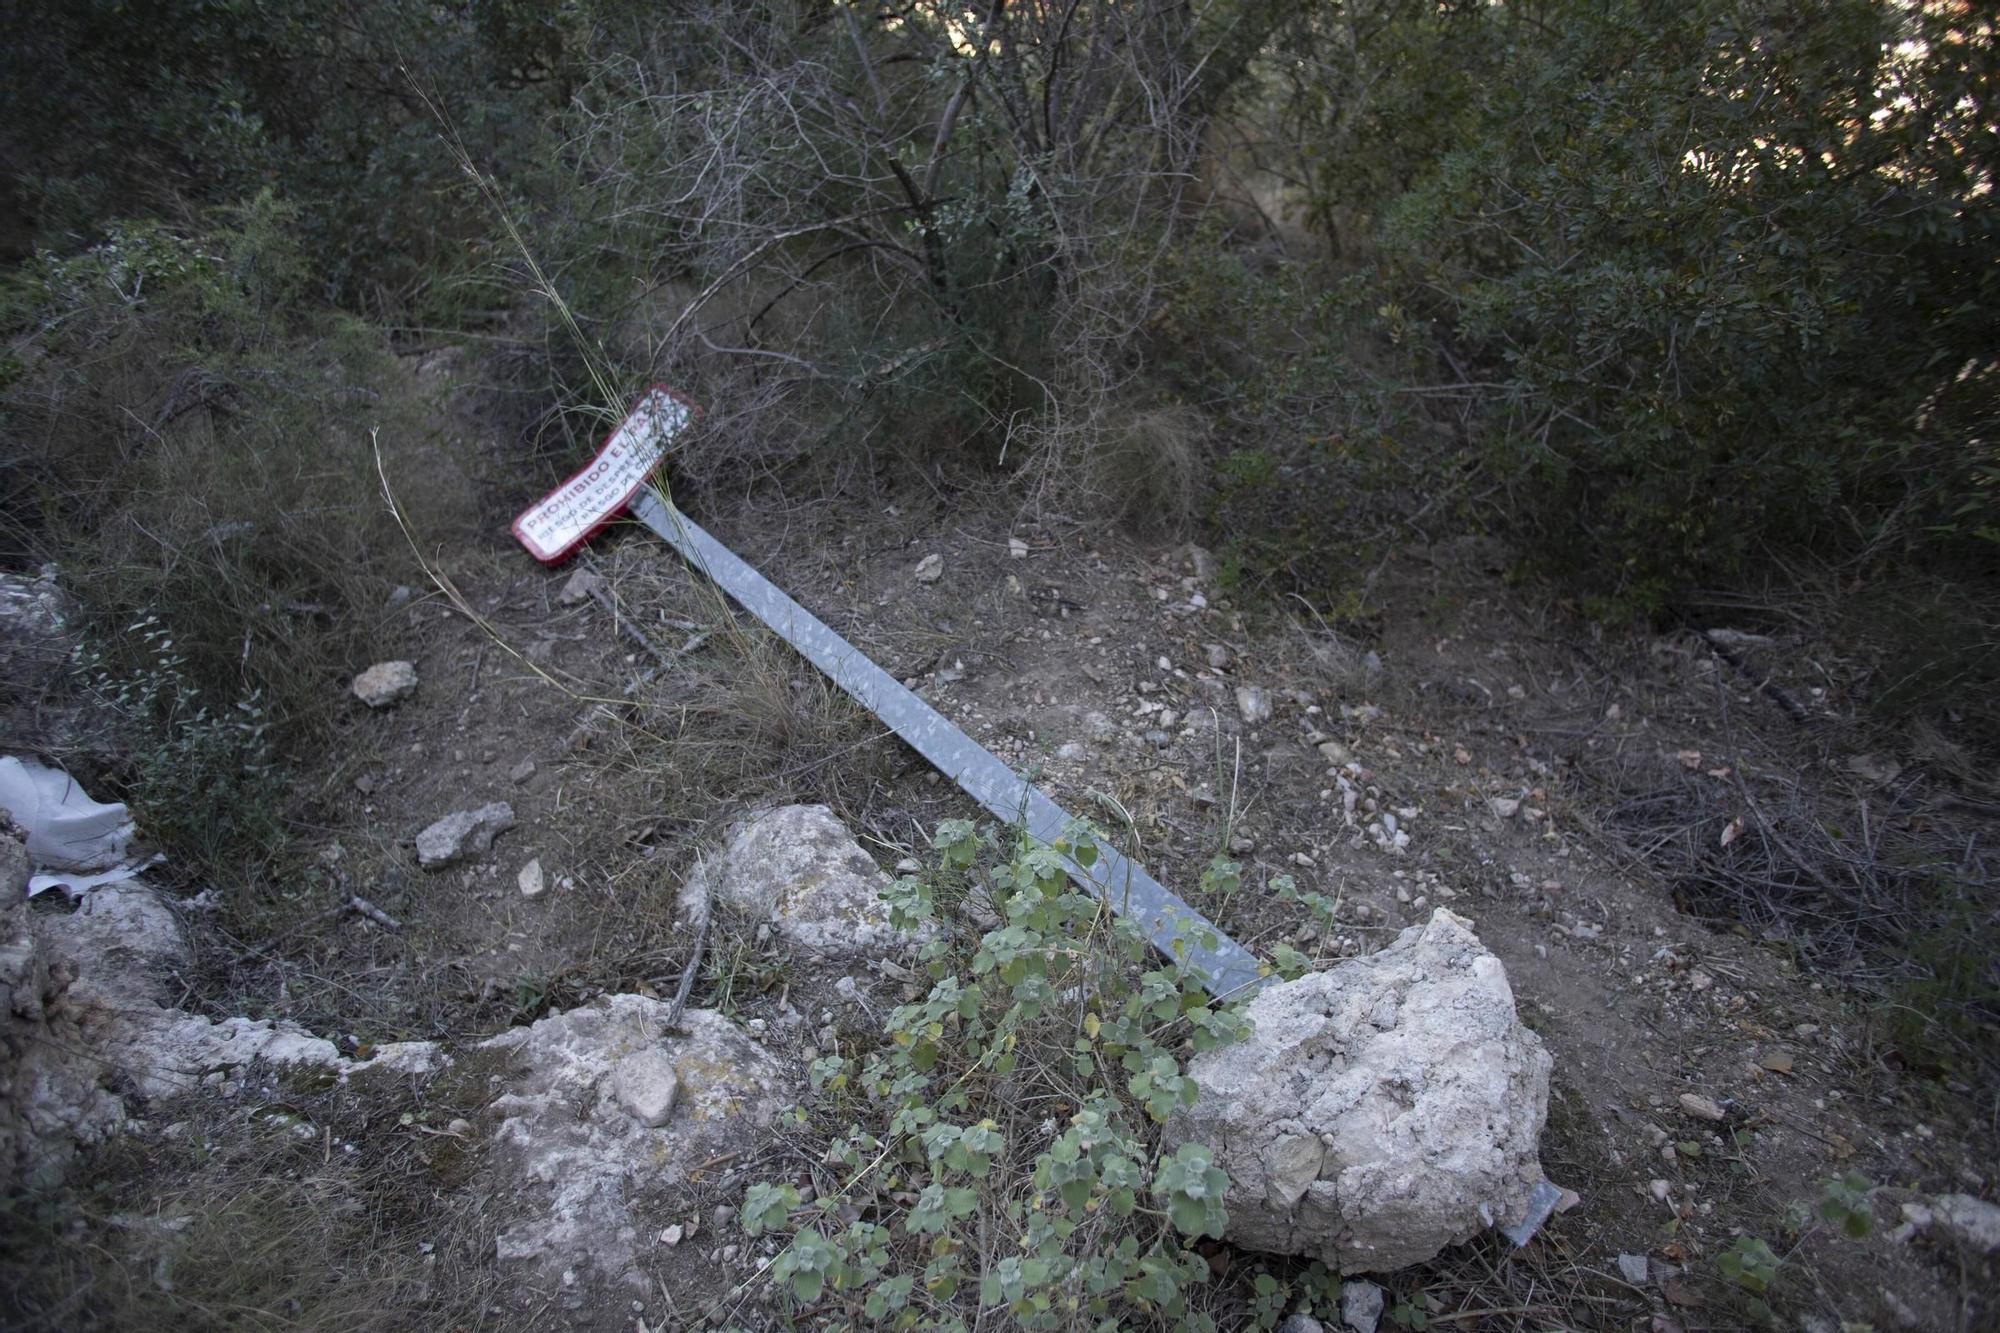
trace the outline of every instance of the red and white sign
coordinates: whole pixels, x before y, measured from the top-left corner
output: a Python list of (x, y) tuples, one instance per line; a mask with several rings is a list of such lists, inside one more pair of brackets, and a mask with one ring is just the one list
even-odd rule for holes
[(527, 550), (544, 564), (558, 564), (613, 519), (641, 488), (664, 456), (665, 446), (700, 410), (695, 404), (663, 386), (653, 386), (584, 468), (518, 516), (511, 529)]

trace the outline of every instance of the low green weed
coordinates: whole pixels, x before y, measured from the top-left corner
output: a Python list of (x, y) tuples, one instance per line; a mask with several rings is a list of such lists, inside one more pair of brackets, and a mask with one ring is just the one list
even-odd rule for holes
[(1197, 1331), (1216, 1327), (1195, 1299), (1211, 1270), (1185, 1241), (1223, 1234), (1227, 1177), (1201, 1144), (1163, 1147), (1160, 1126), (1197, 1096), (1184, 1059), (1239, 1037), (1246, 1023), (1233, 1009), (1211, 1005), (1193, 965), (1158, 965), (1142, 932), (1070, 883), (1064, 861), (1091, 866), (1099, 853), (1092, 833), (1077, 827), (1051, 845), (953, 820), (936, 830), (937, 869), (901, 878), (885, 893), (897, 926), (934, 932), (922, 951), (930, 988), (889, 1016), (882, 1044), (871, 1053), (826, 1055), (811, 1066), (819, 1122), (846, 1126), (826, 1139), (821, 1161), (839, 1181), (810, 1202), (789, 1181), (752, 1184), (740, 1214), (747, 1233), (785, 1238), (769, 1270), (794, 1312), (824, 1329), (875, 1323), (902, 1330), (961, 1330), (1001, 1314), (1028, 1330), (1161, 1323)]
[(250, 688), (232, 701), (212, 701), (189, 677), (187, 657), (158, 616), (149, 613), (124, 629), (134, 666), (113, 665), (102, 646), (80, 645), (72, 662), (86, 689), (117, 718), (131, 768), (127, 790), (148, 840), (210, 865), (226, 852), (269, 851), (282, 837), (278, 816), (281, 794), (268, 735), (270, 720), (261, 692)]

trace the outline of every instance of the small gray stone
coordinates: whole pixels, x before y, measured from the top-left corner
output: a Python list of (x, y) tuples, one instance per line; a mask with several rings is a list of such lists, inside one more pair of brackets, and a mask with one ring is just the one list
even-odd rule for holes
[(1355, 1333), (1374, 1333), (1384, 1308), (1385, 1298), (1382, 1289), (1374, 1283), (1365, 1281), (1348, 1281), (1343, 1284), (1341, 1296), (1342, 1322)]
[(1520, 809), (1521, 802), (1514, 798), (1491, 798), (1488, 803), (1490, 810), (1494, 817), (1502, 820), (1513, 819)]
[(1629, 1283), (1635, 1286), (1643, 1286), (1648, 1282), (1649, 1264), (1647, 1256), (1625, 1253), (1620, 1253), (1616, 1260), (1621, 1276)]
[(537, 771), (536, 763), (532, 757), (523, 759), (510, 770), (509, 779), (517, 785), (524, 784), (532, 779)]
[(943, 576), (943, 560), (940, 554), (932, 553), (920, 560), (914, 571), (914, 578), (921, 583), (935, 583)]
[(602, 578), (587, 568), (578, 568), (569, 578), (557, 595), (558, 602), (565, 606), (574, 606), (590, 599), (604, 587)]
[(1325, 1333), (1323, 1324), (1308, 1314), (1302, 1312), (1292, 1314), (1277, 1326), (1276, 1333)]
[(1208, 666), (1216, 670), (1227, 669), (1234, 657), (1228, 646), (1218, 643), (1205, 644), (1204, 652)]
[(517, 878), (517, 886), (524, 897), (530, 899), (540, 898), (546, 890), (546, 877), (538, 858), (531, 860), (520, 869)]
[(352, 684), (352, 691), (356, 698), (371, 708), (378, 709), (390, 706), (414, 693), (418, 685), (418, 674), (412, 662), (399, 660), (378, 663), (369, 667), (356, 676)]
[(636, 1121), (649, 1128), (660, 1128), (670, 1117), (679, 1089), (678, 1073), (665, 1051), (647, 1047), (620, 1059), (613, 1076), (613, 1091), (621, 1108)]
[(455, 812), (436, 821), (418, 834), (416, 841), (419, 864), (425, 869), (436, 869), (460, 860), (468, 854), (480, 854), (490, 849), (494, 838), (514, 825), (515, 817), (512, 806), (505, 802), (493, 802), (476, 810)]
[(1257, 725), (1270, 720), (1273, 714), (1273, 705), (1269, 692), (1261, 687), (1253, 686), (1239, 686), (1235, 691), (1235, 697), (1239, 712), (1244, 722), (1251, 725)]

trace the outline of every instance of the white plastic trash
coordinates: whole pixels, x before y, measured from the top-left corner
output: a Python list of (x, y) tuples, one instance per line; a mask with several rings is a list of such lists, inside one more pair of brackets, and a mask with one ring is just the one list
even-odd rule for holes
[(61, 871), (101, 871), (116, 868), (127, 858), (127, 847), (136, 829), (124, 803), (96, 803), (68, 773), (26, 759), (0, 756), (0, 804), (26, 832), (29, 857), (38, 867)]

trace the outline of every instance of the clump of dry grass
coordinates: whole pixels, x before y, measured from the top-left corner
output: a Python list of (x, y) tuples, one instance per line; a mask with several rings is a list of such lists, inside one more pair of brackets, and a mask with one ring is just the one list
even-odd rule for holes
[(1197, 515), (1200, 486), (1209, 471), (1209, 424), (1201, 414), (1185, 406), (1165, 406), (1113, 414), (1097, 447), (1086, 454), (1086, 485), (1101, 497), (1106, 509), (1122, 518), (1135, 532), (1154, 537), (1174, 537), (1186, 532)]
[(10, 1200), (0, 1229), (0, 1321), (17, 1330), (251, 1329), (351, 1333), (485, 1326), (493, 1285), (491, 1240), (474, 1209), (444, 1201), (404, 1138), (343, 1139), (342, 1129), (312, 1123), (303, 1107), (273, 1096), (175, 1107), (186, 1119), (143, 1140), (124, 1136), (105, 1146), (60, 1194)]

